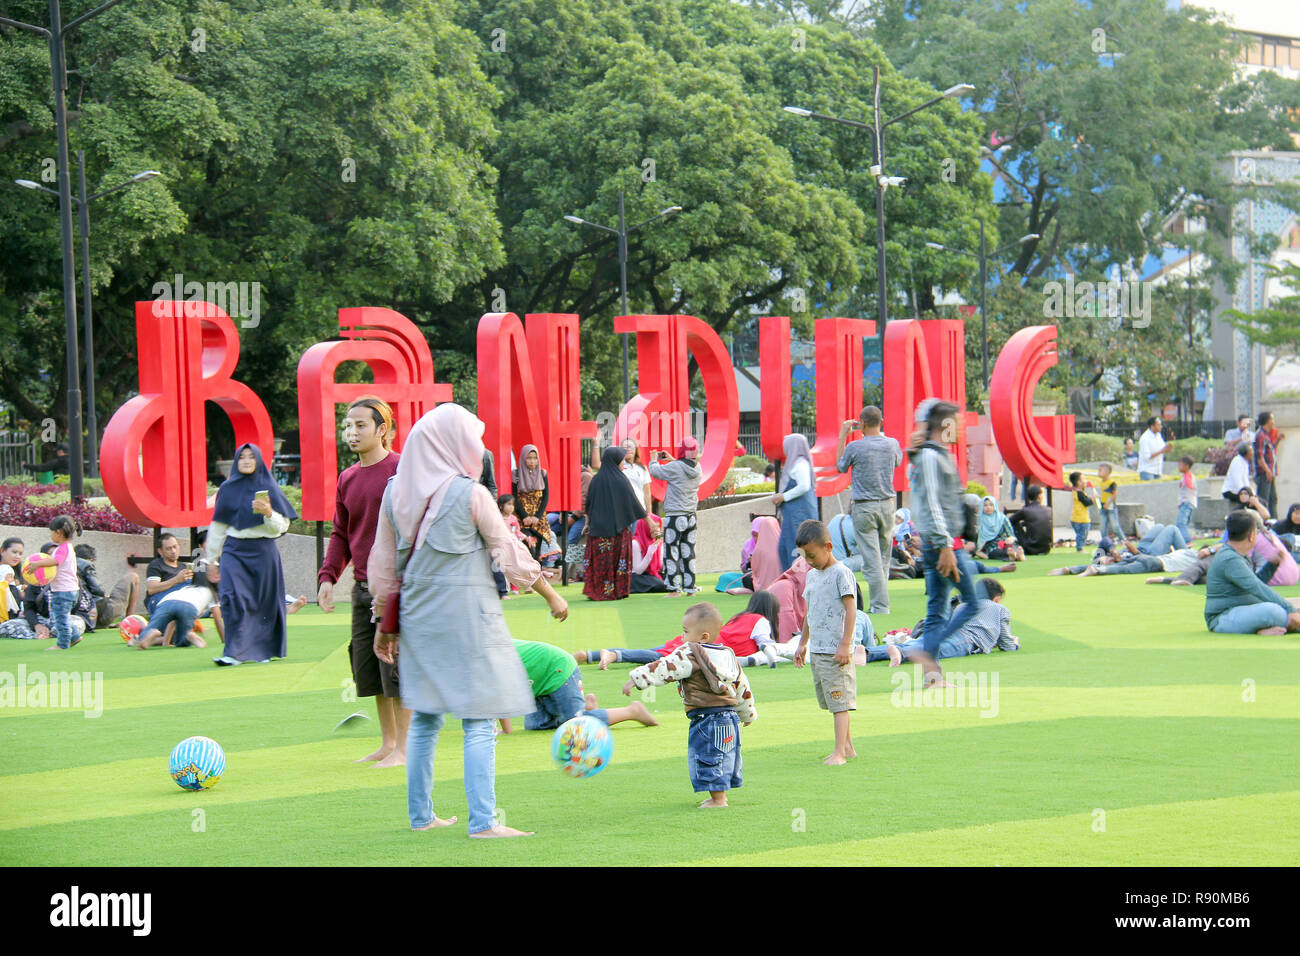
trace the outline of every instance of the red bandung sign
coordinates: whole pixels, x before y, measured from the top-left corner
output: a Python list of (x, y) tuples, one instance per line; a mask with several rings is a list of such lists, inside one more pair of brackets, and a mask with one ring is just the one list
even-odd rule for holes
[[(232, 418), (236, 444), (255, 442), (269, 461), (273, 446), (270, 416), (252, 388), (230, 378), (239, 356), (238, 333), (229, 315), (211, 303), (153, 301), (136, 303), (140, 393), (115, 412), (101, 442), (101, 468), (106, 492), (119, 512), (140, 524), (179, 527), (207, 524), (204, 401), (214, 401)], [(580, 506), (580, 441), (596, 436), (596, 422), (580, 419), (578, 315), (491, 313), (482, 316), (477, 332), (479, 417), (486, 423), (485, 442), (497, 460), (501, 491), (510, 491), (509, 452), (534, 443), (550, 476), (550, 507), (568, 511)], [(397, 449), (413, 422), (438, 403), (453, 400), (451, 386), (435, 382), (432, 356), (422, 332), (403, 315), (383, 307), (339, 309), (340, 340), (310, 346), (297, 369), (304, 520), (332, 520), (337, 472), (335, 408), (363, 394), (377, 394), (394, 407)], [(637, 334), (638, 390), (619, 415), (613, 438), (635, 437), (648, 452), (674, 449), (689, 427), (689, 366), (694, 358), (705, 383), (707, 426), (701, 441), (701, 499), (717, 489), (732, 462), (740, 418), (731, 358), (716, 331), (695, 316), (638, 315), (617, 317), (614, 330)], [(1053, 486), (1074, 455), (1073, 417), (1032, 415), (1034, 385), (1056, 361), (1054, 326), (1038, 326), (1016, 332), (997, 359), (990, 385), (990, 413), (998, 449), (1016, 474)], [(885, 334), (885, 431), (906, 446), (915, 405), (927, 395), (954, 401), (969, 425), (976, 417), (965, 410), (964, 326), (959, 320), (890, 322)], [(817, 437), (812, 449), (819, 497), (844, 490), (849, 478), (834, 471), (834, 456), (840, 423), (861, 411), (862, 340), (875, 334), (874, 321), (835, 317), (814, 322), (817, 366)], [(791, 431), (789, 318), (773, 317), (760, 320), (761, 432), (764, 454), (780, 460), (782, 437)], [(345, 361), (364, 361), (373, 371), (374, 384), (336, 383), (335, 370)], [(960, 471), (965, 475), (965, 445), (955, 448)], [(662, 499), (664, 486), (656, 480), (651, 491)], [(905, 487), (905, 469), (899, 469), (897, 487)]]

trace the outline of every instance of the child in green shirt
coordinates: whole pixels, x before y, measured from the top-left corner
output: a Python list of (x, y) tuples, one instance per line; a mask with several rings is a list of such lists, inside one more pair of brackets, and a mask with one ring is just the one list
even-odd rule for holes
[[(525, 730), (553, 730), (573, 717), (585, 714), (611, 725), (627, 720), (636, 720), (646, 726), (655, 726), (659, 723), (652, 717), (644, 703), (638, 701), (626, 706), (607, 709), (599, 708), (595, 694), (583, 694), (579, 668), (575, 658), (561, 648), (542, 642), (514, 640), (514, 644), (532, 686), (536, 710), (525, 717)], [(511, 719), (501, 719), (502, 733), (512, 733)]]

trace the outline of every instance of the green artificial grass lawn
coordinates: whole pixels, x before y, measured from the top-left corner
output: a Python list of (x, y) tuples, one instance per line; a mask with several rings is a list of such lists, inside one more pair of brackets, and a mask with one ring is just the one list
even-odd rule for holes
[[(1073, 552), (1056, 552), (1000, 577), (1022, 651), (946, 661), (948, 674), (967, 675), (971, 699), (930, 707), (910, 693), (913, 670), (874, 664), (859, 669), (853, 736), (859, 757), (842, 768), (821, 765), (832, 743), (831, 717), (817, 707), (808, 669), (749, 669), (760, 718), (743, 732), (744, 781), (725, 811), (699, 811), (686, 774), (684, 710), (673, 688), (659, 688), (650, 706), (662, 726), (617, 725), (611, 766), (591, 780), (569, 780), (550, 762), (550, 732), (516, 732), (497, 741), (497, 801), (507, 824), (538, 833), (531, 839), (480, 842), (467, 839), (459, 723), (449, 719), (437, 753), (435, 805), (440, 816), (459, 815), (457, 827), (416, 834), (407, 829), (405, 771), (352, 763), (378, 744), (375, 719), (334, 726), (357, 709), (373, 717), (373, 702), (350, 698), (347, 605), (326, 616), (312, 605), (290, 618), (289, 660), (225, 669), (211, 664), (212, 650), (127, 649), (114, 629), (93, 633), (72, 653), (45, 653), (45, 642), (0, 641), (0, 681), (20, 671), (84, 671), (103, 674), (103, 715), (88, 719), (80, 710), (0, 706), (0, 863), (31, 865), (358, 865), (1033, 864), (1292, 865), (1300, 855), (1300, 638), (1209, 635), (1203, 625), (1204, 588), (1149, 587), (1142, 576), (1078, 579), (1045, 576), (1046, 569), (1077, 560)], [(569, 585), (570, 620), (552, 622), (536, 595), (507, 601), (506, 618), (514, 636), (577, 648), (654, 646), (677, 634), (685, 600), (649, 595), (609, 604), (588, 602)], [(227, 772), (209, 792), (183, 792), (168, 777), (168, 754), (189, 735), (212, 736), (227, 752)], [(923, 584), (891, 581), (893, 615), (873, 619), (878, 633), (912, 625), (923, 613)], [(584, 688), (617, 707), (628, 664), (583, 668)], [(707, 592), (726, 616), (740, 610), (747, 599)]]

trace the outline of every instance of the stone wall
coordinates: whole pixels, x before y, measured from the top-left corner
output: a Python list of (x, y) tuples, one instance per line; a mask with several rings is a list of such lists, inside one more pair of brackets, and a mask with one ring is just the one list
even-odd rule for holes
[[(97, 550), (96, 569), (102, 585), (109, 589), (127, 570), (135, 570), (143, 576), (145, 565), (129, 566), (126, 559), (132, 555), (153, 556), (153, 535), (131, 535), (89, 530), (74, 540), (75, 544), (88, 543)], [(295, 596), (302, 595), (314, 602), (317, 593), (316, 574), (316, 542), (314, 536), (287, 534), (276, 540), (283, 566), (287, 591)], [(50, 540), (47, 529), (17, 527), (0, 525), (0, 538), (17, 537), (24, 539), (25, 553), (37, 552), (42, 545)], [(336, 597), (349, 601), (353, 582), (350, 566), (336, 585)], [(176, 532), (184, 555), (190, 552), (188, 529)]]

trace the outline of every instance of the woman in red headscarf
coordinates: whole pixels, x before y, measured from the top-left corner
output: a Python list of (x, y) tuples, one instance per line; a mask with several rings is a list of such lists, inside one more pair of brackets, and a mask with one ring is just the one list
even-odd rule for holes
[(663, 532), (661, 520), (656, 516), (649, 514), (637, 522), (633, 533), (632, 552), (632, 574), (629, 593), (662, 593), (670, 590), (662, 577), (663, 561)]

